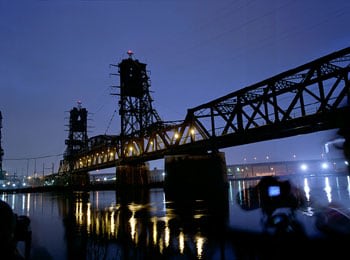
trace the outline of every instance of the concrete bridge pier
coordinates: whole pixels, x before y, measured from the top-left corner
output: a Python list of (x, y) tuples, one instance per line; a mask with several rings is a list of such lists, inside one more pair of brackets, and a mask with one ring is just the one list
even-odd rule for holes
[(117, 187), (122, 187), (120, 188), (127, 187), (133, 187), (131, 186), (140, 187), (146, 187), (149, 183), (149, 176), (150, 172), (149, 165), (148, 163), (139, 163), (135, 164), (123, 164), (117, 165), (116, 170), (116, 179)]
[(70, 188), (74, 189), (80, 189), (88, 187), (90, 183), (89, 174), (88, 172), (81, 172), (77, 173), (67, 173), (61, 177), (59, 181), (59, 185), (72, 187)]
[(222, 201), (227, 199), (228, 185), (226, 170), (227, 172), (225, 154), (222, 152), (213, 153), (197, 154), (193, 155), (189, 154), (185, 155), (173, 155), (165, 157), (165, 179), (164, 188), (166, 196), (170, 199), (179, 200), (191, 200)]

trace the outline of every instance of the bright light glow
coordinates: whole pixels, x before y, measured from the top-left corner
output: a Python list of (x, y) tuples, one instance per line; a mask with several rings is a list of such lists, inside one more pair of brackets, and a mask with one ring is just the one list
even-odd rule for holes
[(197, 254), (198, 259), (202, 259), (203, 258), (203, 254), (204, 248), (205, 238), (198, 234), (195, 239), (196, 240), (196, 244)]
[(157, 243), (157, 217), (152, 217), (153, 227), (153, 244), (156, 245)]
[(343, 162), (346, 164), (344, 165), (349, 165), (348, 161)]
[(88, 203), (87, 206), (87, 211), (86, 216), (87, 214), (86, 218), (87, 224), (87, 229), (88, 233), (90, 233), (92, 220), (90, 219), (92, 218), (91, 213), (91, 203)]
[(174, 136), (175, 139), (178, 139), (179, 137), (178, 133), (175, 133)]
[(331, 186), (330, 186), (328, 177), (325, 177), (325, 186), (324, 191), (326, 192), (327, 198), (329, 203), (332, 202), (332, 197), (331, 190), (332, 192)]
[(306, 171), (308, 168), (307, 164), (303, 163), (302, 165), (301, 163), (301, 167), (300, 165), (301, 170)]
[(307, 201), (311, 200), (310, 199), (310, 188), (308, 183), (308, 179), (306, 178), (304, 178), (304, 189)]
[(167, 220), (165, 224), (164, 237), (165, 247), (169, 247), (170, 241), (170, 229), (168, 225), (168, 221)]
[(328, 163), (327, 162), (323, 162), (321, 166), (323, 170), (324, 169), (328, 169), (329, 167)]
[(136, 242), (136, 229), (137, 221), (135, 217), (135, 212), (132, 212), (132, 215), (130, 219), (129, 218), (130, 230), (132, 240)]
[(181, 229), (179, 236), (179, 249), (181, 254), (183, 254), (185, 246), (184, 239), (185, 241), (185, 237), (183, 232)]

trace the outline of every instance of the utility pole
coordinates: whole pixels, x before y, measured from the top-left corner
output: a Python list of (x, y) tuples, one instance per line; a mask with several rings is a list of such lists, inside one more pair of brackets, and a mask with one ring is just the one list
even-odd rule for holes
[(27, 179), (29, 175), (29, 159), (27, 159), (27, 164), (26, 175)]
[(38, 177), (35, 175), (37, 175), (36, 166), (36, 159), (34, 159), (34, 178)]

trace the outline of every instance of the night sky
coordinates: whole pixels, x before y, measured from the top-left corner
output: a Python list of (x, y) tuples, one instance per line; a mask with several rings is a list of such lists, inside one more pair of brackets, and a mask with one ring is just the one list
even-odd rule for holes
[[(38, 171), (50, 172), (53, 164), (56, 171), (65, 148), (65, 140), (68, 135), (69, 110), (76, 106), (79, 100), (89, 112), (89, 137), (102, 134), (120, 134), (117, 96), (110, 95), (113, 91), (110, 86), (119, 84), (119, 77), (109, 75), (118, 71), (109, 64), (117, 64), (127, 57), (127, 50), (133, 50), (135, 58), (148, 65), (154, 107), (164, 121), (183, 120), (188, 109), (209, 101), (303, 64), (330, 53), (350, 46), (350, 0), (321, 1), (317, 0), (265, 1), (229, 0), (84, 0), (48, 0), (34, 1), (0, 0), (0, 110), (3, 116), (2, 145), (4, 152), (4, 170), (22, 175), (33, 173), (35, 164)], [(320, 133), (225, 149), (227, 164), (240, 163), (246, 158), (248, 162), (265, 161), (267, 154), (272, 161), (291, 160), (294, 153), (299, 159), (320, 159), (324, 142), (336, 137), (334, 130), (324, 133)], [(161, 161), (151, 162), (151, 167), (164, 168)]]

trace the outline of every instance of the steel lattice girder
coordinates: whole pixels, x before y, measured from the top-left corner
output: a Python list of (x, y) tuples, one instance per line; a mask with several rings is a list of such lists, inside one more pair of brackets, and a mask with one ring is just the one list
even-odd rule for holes
[(189, 109), (185, 119), (179, 123), (170, 125), (160, 124), (151, 125), (146, 133), (139, 136), (135, 135), (128, 137), (114, 146), (115, 152), (113, 157), (100, 165), (89, 167), (94, 169), (114, 166), (119, 160), (130, 161), (145, 161), (162, 158), (167, 154), (174, 154), (201, 151), (205, 151), (295, 135), (330, 129), (339, 128), (346, 117), (349, 117), (350, 87), (349, 79), (350, 65), (350, 48), (346, 48), (318, 59), (255, 84), (239, 90), (202, 105)]

